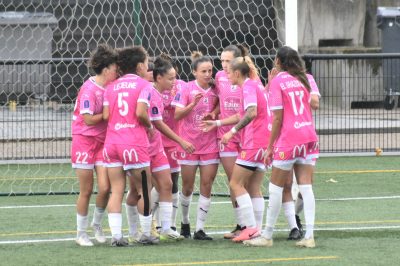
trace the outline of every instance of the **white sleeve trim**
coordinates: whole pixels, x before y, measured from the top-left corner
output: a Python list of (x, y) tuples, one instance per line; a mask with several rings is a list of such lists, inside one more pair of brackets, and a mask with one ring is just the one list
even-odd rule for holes
[(270, 110), (279, 110), (283, 109), (283, 106), (274, 106), (270, 107)]
[(255, 106), (257, 107), (257, 103), (251, 103), (247, 104), (244, 108), (244, 110), (247, 110), (248, 107)]
[(176, 103), (172, 102), (171, 105), (183, 108), (187, 106), (184, 105), (179, 103)]
[(89, 110), (81, 110), (80, 112), (81, 116), (83, 114), (88, 114), (93, 115), (93, 111)]
[(321, 94), (319, 92), (313, 91), (309, 93), (312, 95), (319, 95), (317, 96), (321, 97)]
[(137, 103), (138, 102), (145, 103), (149, 108), (150, 106), (150, 105), (148, 101), (143, 99), (138, 99)]
[(155, 121), (162, 120), (162, 117), (160, 116), (156, 116), (158, 117), (150, 117), (151, 122), (152, 121)]

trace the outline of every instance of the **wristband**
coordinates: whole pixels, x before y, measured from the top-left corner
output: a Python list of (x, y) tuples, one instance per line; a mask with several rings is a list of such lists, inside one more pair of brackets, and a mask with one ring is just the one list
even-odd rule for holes
[(221, 127), (222, 125), (221, 120), (216, 120), (216, 125), (217, 127)]
[(234, 126), (230, 131), (234, 134), (238, 133), (237, 132), (236, 128)]

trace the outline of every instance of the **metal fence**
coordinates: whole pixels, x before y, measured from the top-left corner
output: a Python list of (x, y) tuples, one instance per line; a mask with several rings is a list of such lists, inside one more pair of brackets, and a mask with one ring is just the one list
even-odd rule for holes
[[(400, 89), (400, 54), (355, 54), (351, 55), (306, 55), (304, 59), (309, 70), (315, 77), (322, 96), (319, 110), (315, 112), (315, 124), (320, 138), (321, 152), (326, 154), (337, 153), (373, 152), (377, 146), (386, 151), (400, 152), (400, 114), (398, 100)], [(72, 59), (0, 61), (0, 149), (4, 152), (0, 153), (0, 163), (33, 159), (70, 159), (71, 123), (73, 106), (79, 87), (89, 75), (84, 58)], [(256, 60), (264, 77), (271, 66), (272, 59), (257, 55)], [(185, 76), (189, 76), (188, 59), (181, 57), (178, 61), (182, 63), (182, 69), (186, 72)], [(219, 67), (220, 63), (215, 57), (215, 67)], [(269, 65), (261, 65), (267, 61)]]
[(400, 112), (398, 99), (400, 94), (400, 54), (342, 54), (340, 55), (308, 55), (304, 56), (308, 70), (314, 75), (322, 96), (319, 110), (315, 114), (315, 123), (320, 139), (321, 153), (339, 153), (374, 152), (378, 147), (385, 151), (400, 152)]

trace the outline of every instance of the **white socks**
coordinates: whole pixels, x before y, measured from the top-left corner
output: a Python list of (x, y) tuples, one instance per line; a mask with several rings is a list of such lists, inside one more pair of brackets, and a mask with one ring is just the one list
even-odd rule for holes
[(241, 226), (239, 227), (243, 227), (244, 226), (243, 222), (241, 218), (242, 218), (240, 214), (240, 210), (239, 207), (235, 207), (234, 210), (234, 212), (237, 224)]
[(184, 224), (188, 224), (190, 223), (189, 216), (190, 204), (192, 200), (192, 193), (191, 195), (187, 197), (188, 196), (183, 195), (182, 191), (180, 194), (180, 199), (182, 210), (182, 223)]
[(295, 216), (295, 205), (293, 201), (289, 201), (282, 204), (283, 210), (284, 208), (284, 213), (288, 223), (289, 229), (292, 230), (293, 228), (297, 228), (297, 226)]
[(162, 229), (162, 231), (166, 231), (170, 229), (171, 225), (172, 204), (171, 202), (170, 202), (159, 202), (159, 213)]
[(108, 216), (109, 224), (111, 232), (112, 237), (115, 239), (120, 240), (122, 237), (122, 217), (121, 213), (109, 213)]
[(239, 219), (243, 224), (245, 226), (248, 228), (255, 228), (257, 225), (255, 219), (253, 210), (252, 201), (249, 194), (247, 193), (236, 198), (236, 201), (238, 205), (238, 210), (240, 219)]
[(273, 231), (275, 225), (279, 215), (280, 210), (282, 203), (282, 197), (283, 187), (280, 187), (275, 185), (270, 182), (269, 185), (269, 202), (267, 210), (266, 219), (266, 225), (264, 235), (267, 239), (272, 239)]
[(211, 198), (207, 198), (201, 195), (199, 197), (197, 212), (196, 231), (203, 230), (204, 232), (204, 227), (206, 219), (207, 219), (208, 213), (211, 203)]
[(307, 185), (299, 185), (299, 189), (303, 199), (304, 203), (304, 212), (306, 227), (306, 231), (305, 236), (304, 238), (308, 239), (312, 237), (313, 237), (314, 224), (315, 220), (315, 199), (313, 191), (312, 186), (311, 184)]
[(151, 206), (150, 206), (152, 211), (153, 219), (157, 221), (157, 226), (160, 225), (159, 216), (159, 194), (155, 188), (154, 186), (151, 191)]
[(82, 234), (86, 234), (86, 233), (88, 226), (88, 216), (83, 216), (77, 213), (76, 215), (77, 225), (77, 237), (79, 238)]
[(106, 209), (102, 208), (96, 206), (94, 210), (93, 218), (92, 223), (95, 225), (101, 225), (103, 216), (105, 211), (105, 210)]
[(179, 193), (173, 193), (172, 196), (172, 207), (171, 222), (171, 226), (176, 227), (176, 220), (177, 212), (179, 204)]
[(139, 215), (140, 224), (142, 229), (142, 233), (147, 236), (150, 236), (151, 231), (152, 215), (146, 216), (144, 216), (140, 214)]
[(300, 215), (298, 214), (302, 211), (304, 206), (303, 205), (303, 199), (299, 197), (297, 197), (297, 200), (295, 202), (295, 214), (298, 215)]
[(263, 197), (259, 197), (257, 198), (251, 198), (253, 209), (255, 219), (258, 230), (260, 230), (262, 229), (264, 210), (265, 206), (265, 202)]
[(126, 210), (127, 222), (128, 220), (129, 235), (132, 236), (137, 233), (138, 216), (138, 211), (137, 206), (133, 206), (126, 204), (125, 203)]

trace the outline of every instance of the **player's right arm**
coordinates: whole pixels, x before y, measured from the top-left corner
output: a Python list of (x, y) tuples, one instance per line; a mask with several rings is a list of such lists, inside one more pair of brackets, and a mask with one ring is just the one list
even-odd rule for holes
[(103, 115), (102, 113), (93, 115), (87, 113), (82, 115), (84, 121), (87, 126), (90, 126), (95, 125), (103, 120)]
[(176, 120), (180, 120), (187, 116), (197, 104), (203, 96), (203, 94), (201, 93), (199, 93), (194, 96), (193, 102), (192, 102), (186, 106), (184, 106), (176, 105), (175, 109), (175, 113), (174, 117)]
[(151, 128), (152, 125), (150, 119), (148, 115), (148, 106), (146, 103), (138, 102), (137, 105), (136, 111), (136, 115), (140, 123), (144, 126), (148, 128)]
[(138, 120), (144, 127), (148, 128), (152, 128), (152, 124), (150, 118), (148, 114), (148, 109), (150, 105), (149, 100), (150, 102), (151, 96), (151, 87), (147, 87), (142, 90), (142, 91), (137, 102), (136, 111), (136, 116)]

